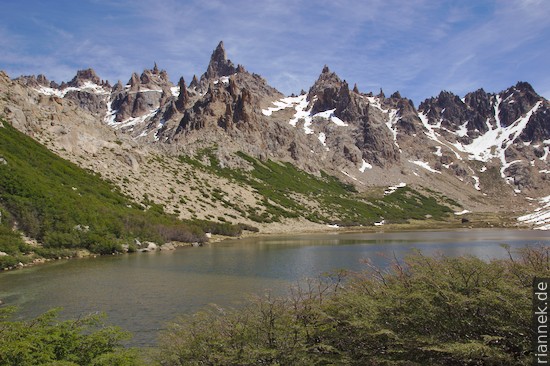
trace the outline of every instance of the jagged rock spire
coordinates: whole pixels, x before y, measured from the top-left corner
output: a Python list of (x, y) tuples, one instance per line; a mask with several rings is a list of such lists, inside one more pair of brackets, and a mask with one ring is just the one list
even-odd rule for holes
[(229, 60), (227, 58), (224, 46), (223, 41), (220, 42), (212, 54), (206, 73), (202, 76), (208, 79), (215, 79), (219, 78), (223, 76), (229, 76), (235, 73), (237, 70), (232, 62)]
[(189, 86), (191, 88), (197, 88), (199, 85), (199, 81), (196, 75), (193, 75), (193, 78)]
[(188, 94), (185, 82), (183, 77), (182, 76), (179, 80), (178, 84), (179, 88), (179, 94), (176, 103), (176, 107), (180, 112), (184, 110), (185, 109), (185, 105), (187, 102), (189, 98), (188, 99)]

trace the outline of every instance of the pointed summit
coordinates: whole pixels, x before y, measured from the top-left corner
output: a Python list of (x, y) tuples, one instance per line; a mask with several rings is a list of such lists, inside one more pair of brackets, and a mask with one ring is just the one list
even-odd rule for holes
[(189, 86), (191, 88), (195, 88), (199, 87), (199, 81), (196, 75), (193, 75), (193, 78)]
[(312, 100), (313, 96), (328, 88), (333, 88), (336, 90), (340, 88), (343, 84), (343, 82), (338, 76), (335, 72), (331, 72), (328, 66), (326, 64), (322, 70), (322, 71), (314, 85), (310, 88), (309, 93), (308, 100)]
[(206, 72), (203, 76), (203, 78), (210, 79), (215, 79), (219, 78), (223, 76), (229, 76), (233, 74), (237, 71), (234, 65), (231, 61), (227, 59), (223, 41), (220, 42), (212, 54), (208, 68)]

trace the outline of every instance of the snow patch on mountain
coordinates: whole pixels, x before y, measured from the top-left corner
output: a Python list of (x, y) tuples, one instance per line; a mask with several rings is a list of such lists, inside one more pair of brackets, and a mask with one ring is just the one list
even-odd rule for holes
[(454, 212), (454, 215), (461, 216), (459, 215), (463, 215), (471, 212), (468, 210), (464, 210), (459, 212)]
[(229, 82), (229, 77), (227, 76), (223, 76), (219, 79), (214, 81), (213, 84), (219, 84), (217, 83), (221, 82), (225, 84), (228, 84)]
[[(311, 103), (307, 100), (307, 96), (306, 94), (295, 97), (287, 97), (272, 103), (276, 107), (270, 107), (267, 109), (262, 109), (262, 114), (266, 116), (270, 116), (275, 112), (289, 108), (295, 108), (295, 115), (289, 120), (289, 124), (295, 127), (300, 120), (304, 121), (303, 129), (306, 134), (314, 134), (314, 131), (311, 127), (315, 118), (321, 118), (329, 120), (338, 126), (342, 127), (346, 127), (349, 125), (336, 116), (334, 115), (335, 109), (324, 111), (314, 114), (311, 113), (313, 107), (307, 108)], [(315, 102), (315, 98), (311, 104), (312, 106)]]
[(109, 90), (101, 86), (90, 81), (85, 81), (82, 87), (68, 87), (61, 90), (43, 86), (42, 87), (34, 89), (38, 92), (45, 95), (51, 95), (59, 97), (64, 98), (66, 94), (72, 91), (83, 91), (94, 94), (102, 95), (106, 95), (111, 94)]
[(320, 132), (318, 136), (318, 138), (322, 145), (325, 146), (325, 147), (327, 151), (329, 150), (326, 143), (326, 134), (324, 132)]
[(276, 112), (288, 108), (292, 107), (301, 102), (301, 96), (297, 96), (299, 97), (289, 97), (281, 99), (282, 100), (274, 101), (275, 102), (271, 103), (275, 105), (275, 107), (270, 107), (267, 109), (262, 109), (262, 113), (266, 116), (271, 116), (273, 112)]
[(310, 117), (313, 117), (311, 118), (319, 117), (330, 120), (338, 126), (345, 127), (349, 125), (343, 121), (339, 118), (334, 115), (335, 109), (331, 109), (323, 112), (320, 112)]
[(398, 110), (393, 109), (389, 111), (388, 120), (386, 123), (386, 125), (391, 132), (393, 136), (394, 143), (399, 149), (399, 146), (397, 142), (397, 130), (396, 125), (400, 119), (401, 118), (398, 114)]
[(409, 160), (409, 162), (419, 166), (431, 172), (441, 174), (441, 172), (430, 167), (430, 165), (426, 162), (421, 161), (417, 160), (415, 161)]
[[(131, 118), (129, 118), (121, 122), (118, 122), (114, 121), (114, 117), (112, 117), (112, 121), (107, 122), (108, 124), (116, 129), (123, 129), (131, 127), (133, 128), (134, 126), (142, 123), (148, 119), (152, 117), (157, 113), (158, 113), (160, 109), (158, 108), (154, 108), (156, 109), (151, 109), (148, 113), (139, 117)], [(115, 110), (114, 112), (112, 112), (113, 116), (117, 114)]]
[(480, 180), (478, 176), (472, 176), (472, 178), (475, 182), (474, 187), (476, 190), (481, 191), (480, 184)]
[(370, 105), (376, 108), (382, 112), (387, 114), (388, 112), (388, 110), (387, 109), (383, 109), (379, 98), (375, 97), (364, 97), (368, 100), (369, 104)]
[(507, 127), (502, 126), (499, 116), (501, 99), (497, 96), (494, 108), (495, 112), (496, 127), (488, 123), (490, 130), (473, 140), (472, 143), (465, 145), (459, 142), (454, 143), (453, 146), (459, 150), (468, 154), (470, 159), (487, 162), (494, 158), (501, 159), (501, 177), (505, 178), (504, 171), (511, 165), (519, 161), (506, 162), (505, 152), (515, 141), (526, 127), (528, 122), (532, 115), (542, 105), (542, 101), (537, 102), (533, 108), (524, 116), (518, 119)]
[(359, 180), (355, 177), (351, 175), (343, 170), (341, 170), (341, 173), (350, 178), (356, 181), (357, 181)]
[(359, 171), (362, 173), (364, 173), (366, 169), (372, 169), (373, 167), (372, 165), (367, 162), (363, 159), (362, 161), (362, 165), (360, 169), (359, 167)]
[(533, 225), (534, 229), (541, 230), (550, 230), (550, 196), (539, 198), (539, 202), (542, 206), (536, 209), (533, 213), (522, 216), (517, 218), (518, 221)]
[(399, 189), (400, 188), (404, 188), (406, 185), (406, 183), (402, 182), (394, 186), (390, 186), (384, 191), (384, 195), (388, 195), (393, 193)]
[(419, 111), (418, 116), (422, 123), (425, 129), (425, 135), (429, 138), (438, 143), (446, 147), (453, 152), (458, 160), (463, 160), (459, 153), (454, 149), (452, 145), (440, 139), (439, 140), (439, 135), (435, 130), (435, 128), (439, 128), (441, 125), (441, 119), (438, 124), (433, 126), (429, 123), (429, 119), (426, 114)]

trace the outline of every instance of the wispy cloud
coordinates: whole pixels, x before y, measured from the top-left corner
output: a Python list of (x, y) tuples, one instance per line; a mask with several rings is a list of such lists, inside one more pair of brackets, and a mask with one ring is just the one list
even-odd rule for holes
[[(273, 85), (286, 93), (307, 89), (316, 79), (323, 65), (327, 64), (350, 83), (357, 83), (362, 91), (376, 90), (381, 87), (388, 92), (399, 90), (417, 103), (443, 89), (462, 94), (481, 86), (496, 92), (522, 79), (532, 82), (537, 90), (550, 90), (550, 77), (545, 69), (550, 57), (549, 2), (537, 0), (507, 0), (451, 2), (381, 0), (321, 0), (314, 2), (302, 0), (231, 1), (121, 0), (92, 0), (80, 2), (86, 11), (68, 10), (69, 27), (57, 17), (48, 16), (52, 8), (42, 2), (27, 0), (36, 8), (22, 27), (5, 14), (0, 15), (0, 22), (7, 25), (0, 28), (0, 67), (11, 73), (43, 73), (58, 80), (68, 80), (78, 68), (94, 67), (102, 77), (115, 81), (129, 79), (131, 72), (152, 66), (154, 60), (176, 80), (180, 75), (188, 79), (205, 71), (211, 52), (219, 40), (224, 40), (229, 57), (254, 72), (261, 74)], [(10, 12), (22, 11), (23, 7), (11, 6)]]

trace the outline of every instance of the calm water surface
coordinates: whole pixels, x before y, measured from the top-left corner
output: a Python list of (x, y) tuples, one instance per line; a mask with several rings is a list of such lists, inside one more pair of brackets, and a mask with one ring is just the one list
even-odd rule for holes
[(97, 311), (106, 312), (110, 322), (134, 333), (133, 345), (149, 345), (154, 343), (159, 330), (180, 314), (193, 312), (211, 303), (227, 306), (237, 306), (250, 294), (260, 294), (268, 290), (282, 294), (289, 286), (304, 278), (339, 269), (362, 270), (361, 259), (368, 259), (381, 266), (388, 264), (383, 255), (403, 257), (416, 248), (427, 254), (442, 253), (449, 256), (472, 255), (485, 259), (506, 257), (507, 253), (500, 245), (505, 243), (514, 248), (541, 243), (550, 246), (550, 233), (531, 231), (503, 230), (468, 230), (427, 232), (317, 234), (255, 238), (226, 241), (198, 248), (183, 248), (170, 252), (146, 253), (66, 261), (0, 274), (0, 297), (6, 305), (19, 305), (21, 317), (34, 316), (54, 307), (63, 307), (62, 317), (73, 317)]

